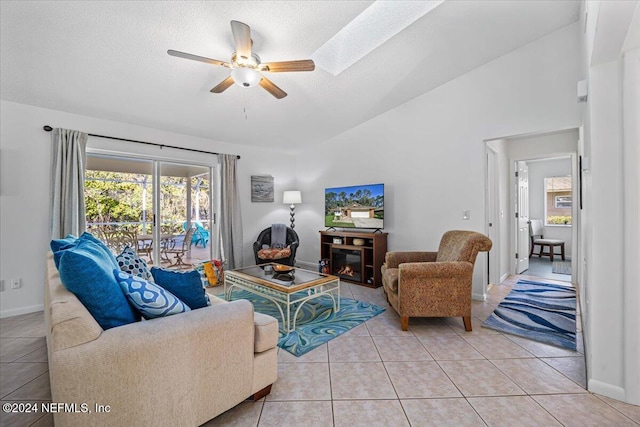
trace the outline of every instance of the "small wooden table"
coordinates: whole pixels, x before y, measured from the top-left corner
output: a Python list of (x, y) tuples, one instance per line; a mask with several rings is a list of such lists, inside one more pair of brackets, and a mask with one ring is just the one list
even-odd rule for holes
[[(230, 301), (233, 288), (240, 288), (273, 302), (280, 312), (284, 326), (284, 331), (288, 333), (295, 329), (296, 318), (303, 304), (310, 300), (326, 295), (332, 299), (334, 312), (338, 312), (340, 308), (340, 279), (336, 276), (314, 272), (294, 267), (289, 277), (272, 272), (265, 272), (265, 266), (273, 267), (273, 263), (233, 270), (225, 273), (224, 290), (225, 299)], [(296, 303), (299, 303), (291, 321), (291, 306)], [(335, 299), (334, 293), (338, 296)]]

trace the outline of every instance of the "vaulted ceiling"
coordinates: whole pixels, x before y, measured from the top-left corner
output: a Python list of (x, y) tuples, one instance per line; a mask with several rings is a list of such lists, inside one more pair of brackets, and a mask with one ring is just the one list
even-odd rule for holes
[(310, 58), (314, 52), (373, 3), (369, 1), (78, 1), (1, 1), (0, 97), (6, 100), (234, 143), (293, 150), (328, 139), (509, 52), (577, 20), (580, 6), (579, 1), (504, 1), (445, 1), (336, 77), (317, 66), (313, 72), (267, 74), (270, 79), (289, 94), (279, 101), (259, 87), (246, 89), (234, 85), (220, 95), (208, 91), (230, 74), (228, 68), (167, 56), (168, 48), (227, 61), (234, 49), (229, 21), (239, 20), (251, 26), (254, 50), (265, 62)]

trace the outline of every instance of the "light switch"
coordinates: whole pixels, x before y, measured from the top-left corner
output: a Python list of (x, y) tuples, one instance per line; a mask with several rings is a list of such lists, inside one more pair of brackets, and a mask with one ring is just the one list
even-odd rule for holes
[(463, 210), (463, 214), (462, 219), (465, 220), (469, 220), (470, 218), (470, 212), (469, 210), (465, 210), (464, 212)]

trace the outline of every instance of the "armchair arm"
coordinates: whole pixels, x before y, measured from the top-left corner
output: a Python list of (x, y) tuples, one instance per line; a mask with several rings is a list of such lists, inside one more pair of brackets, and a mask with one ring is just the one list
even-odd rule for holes
[(413, 251), (406, 251), (404, 252), (387, 252), (385, 258), (385, 264), (387, 268), (398, 268), (399, 265), (405, 263), (431, 262), (435, 262), (437, 256), (437, 252)]
[(472, 276), (474, 266), (470, 262), (464, 261), (453, 261), (451, 262), (411, 262), (403, 263), (399, 267), (401, 276), (403, 280), (417, 280), (464, 277), (468, 275)]

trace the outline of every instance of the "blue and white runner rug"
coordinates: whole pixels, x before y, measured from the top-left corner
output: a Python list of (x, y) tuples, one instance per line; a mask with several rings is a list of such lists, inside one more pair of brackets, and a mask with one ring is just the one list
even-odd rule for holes
[(519, 280), (511, 291), (482, 325), (484, 327), (553, 345), (576, 350), (576, 293), (574, 288), (555, 284), (548, 284), (524, 280)]

